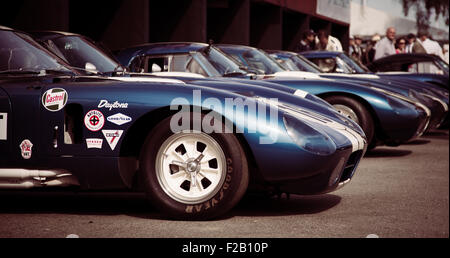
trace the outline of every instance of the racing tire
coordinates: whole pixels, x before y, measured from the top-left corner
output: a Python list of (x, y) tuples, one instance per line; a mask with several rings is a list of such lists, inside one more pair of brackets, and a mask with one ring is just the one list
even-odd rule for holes
[(351, 119), (357, 123), (361, 127), (365, 134), (367, 139), (368, 145), (368, 149), (373, 149), (376, 144), (376, 140), (374, 139), (375, 131), (374, 122), (372, 117), (368, 110), (365, 107), (365, 106), (358, 101), (352, 98), (344, 96), (331, 96), (329, 97), (323, 98), (329, 103), (343, 115)]
[(224, 133), (225, 126), (222, 121), (214, 124), (214, 128), (222, 128), (220, 132), (205, 133), (203, 129), (199, 131), (192, 130), (192, 125), (200, 122), (204, 115), (194, 116), (190, 112), (191, 122), (190, 130), (171, 130), (171, 120), (176, 120), (175, 115), (167, 118), (158, 124), (147, 136), (140, 155), (140, 170), (142, 174), (144, 188), (150, 202), (155, 207), (171, 218), (179, 220), (208, 220), (224, 214), (236, 205), (246, 192), (249, 180), (248, 165), (246, 156), (236, 136), (231, 133)]

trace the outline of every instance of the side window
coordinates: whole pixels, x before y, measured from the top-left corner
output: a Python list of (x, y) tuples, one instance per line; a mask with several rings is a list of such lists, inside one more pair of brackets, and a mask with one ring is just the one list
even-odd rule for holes
[(310, 60), (320, 67), (325, 73), (329, 73), (337, 71), (336, 70), (336, 65), (337, 67), (336, 61), (332, 58), (316, 58)]
[(178, 72), (187, 72), (187, 65), (189, 61), (190, 58), (191, 60), (191, 57), (187, 55), (174, 55), (172, 58), (172, 59), (169, 66), (169, 71)]
[(142, 56), (138, 56), (136, 57), (135, 57), (129, 66), (130, 71), (133, 72), (145, 72), (144, 67), (145, 67), (145, 63), (144, 65), (143, 60), (146, 59)]
[(146, 64), (144, 69), (145, 71), (150, 73), (155, 72), (167, 72), (168, 70), (168, 57), (147, 57), (147, 59)]
[(130, 71), (135, 72), (145, 73), (160, 72), (168, 71), (168, 66), (169, 60), (168, 62), (169, 57), (161, 56), (136, 56), (130, 65)]
[(415, 72), (422, 73), (438, 73), (443, 74), (443, 71), (437, 67), (434, 63), (430, 62), (418, 62), (413, 65), (415, 69), (414, 73)]
[(190, 56), (186, 66), (186, 71), (189, 72), (204, 75), (202, 76), (208, 77), (208, 75), (206, 72), (194, 58), (191, 57)]

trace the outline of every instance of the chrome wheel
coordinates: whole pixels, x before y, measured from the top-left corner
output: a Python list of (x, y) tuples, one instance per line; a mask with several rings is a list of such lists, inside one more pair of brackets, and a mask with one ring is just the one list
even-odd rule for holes
[(354, 111), (349, 107), (344, 105), (338, 104), (334, 104), (333, 107), (342, 115), (354, 121), (359, 124), (359, 120), (358, 117)]
[(210, 136), (201, 132), (187, 131), (183, 131), (170, 136), (161, 146), (156, 157), (156, 174), (158, 181), (165, 193), (173, 199), (182, 203), (189, 204), (194, 204), (203, 202), (213, 197), (219, 190), (225, 180), (226, 174), (226, 161), (224, 152), (218, 143)]

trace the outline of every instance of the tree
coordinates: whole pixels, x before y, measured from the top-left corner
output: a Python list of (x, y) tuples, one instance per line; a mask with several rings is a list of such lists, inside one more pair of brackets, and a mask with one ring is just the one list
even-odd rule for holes
[(407, 16), (410, 8), (415, 7), (416, 11), (416, 17), (417, 27), (418, 31), (427, 31), (429, 28), (432, 11), (433, 9), (435, 14), (435, 18), (437, 21), (441, 15), (445, 20), (446, 25), (449, 25), (449, 4), (448, 0), (402, 0), (404, 14)]

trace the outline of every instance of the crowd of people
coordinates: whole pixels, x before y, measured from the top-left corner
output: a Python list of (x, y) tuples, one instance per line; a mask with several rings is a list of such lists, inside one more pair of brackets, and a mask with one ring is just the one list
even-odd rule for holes
[[(422, 53), (433, 54), (438, 56), (448, 63), (448, 44), (442, 48), (438, 42), (433, 40), (427, 32), (420, 30), (417, 36), (411, 33), (404, 37), (396, 37), (396, 31), (394, 27), (389, 27), (384, 37), (376, 34), (363, 47), (363, 39), (358, 36), (351, 36), (349, 40), (349, 49), (348, 54), (357, 61), (363, 64), (368, 64), (377, 59), (390, 55), (402, 53)], [(339, 51), (343, 52), (342, 44), (337, 38), (330, 35), (324, 30), (320, 30), (317, 34), (313, 30), (309, 30), (303, 33), (302, 38), (295, 51), (300, 52), (315, 50)]]

